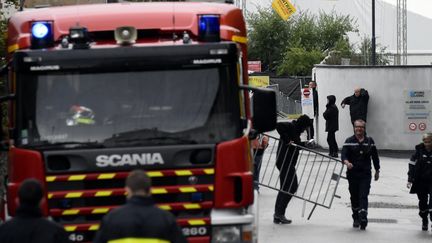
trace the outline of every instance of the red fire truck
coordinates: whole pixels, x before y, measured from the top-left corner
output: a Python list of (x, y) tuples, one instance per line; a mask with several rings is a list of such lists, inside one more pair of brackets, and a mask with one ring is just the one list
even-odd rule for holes
[(247, 87), (246, 29), (241, 10), (230, 4), (182, 2), (125, 3), (68, 6), (38, 9), (19, 12), (10, 18), (8, 29), (8, 63), (6, 68), (10, 93), (0, 99), (9, 104), (10, 139), (14, 142), (8, 148), (7, 214), (13, 216), (17, 207), (15, 200), (20, 183), (27, 178), (36, 178), (44, 182), (46, 196), (41, 206), (45, 215), (64, 226), (74, 242), (89, 242), (98, 228), (100, 219), (109, 211), (125, 202), (124, 180), (130, 170), (139, 168), (145, 170), (153, 180), (152, 194), (159, 207), (172, 212), (190, 242), (256, 242), (256, 233), (250, 140), (252, 134), (273, 130), (276, 122), (275, 93), (269, 90)]

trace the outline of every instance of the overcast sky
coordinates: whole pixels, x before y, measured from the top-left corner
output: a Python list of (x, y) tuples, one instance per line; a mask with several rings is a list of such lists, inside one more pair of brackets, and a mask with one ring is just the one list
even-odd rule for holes
[[(407, 0), (407, 9), (411, 11), (422, 15), (427, 17), (432, 18), (432, 0)], [(260, 5), (264, 7), (270, 7), (271, 5), (272, 0), (247, 0), (248, 4), (248, 10), (251, 10), (255, 8), (251, 5), (256, 5), (256, 4)], [(387, 2), (396, 6), (397, 2), (397, 0), (381, 0)], [(295, 4), (296, 1), (302, 1), (300, 0), (291, 0), (291, 2)], [(323, 1), (339, 1), (337, 0), (320, 0)], [(372, 1), (370, 0), (363, 0), (366, 1)]]
[[(407, 9), (411, 11), (422, 15), (427, 17), (432, 18), (432, 0), (407, 0)], [(382, 0), (389, 3), (395, 5), (397, 4), (397, 1), (395, 0)]]

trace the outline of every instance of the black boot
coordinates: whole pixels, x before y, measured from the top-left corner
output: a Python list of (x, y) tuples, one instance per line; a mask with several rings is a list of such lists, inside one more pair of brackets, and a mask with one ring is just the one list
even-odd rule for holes
[(360, 225), (360, 223), (358, 213), (356, 209), (352, 209), (353, 213), (352, 215), (353, 221), (353, 226), (354, 228), (358, 228)]
[(354, 219), (353, 222), (353, 227), (356, 228), (360, 227), (360, 221), (358, 219)]
[(291, 224), (292, 222), (292, 220), (288, 219), (283, 215), (280, 215), (274, 214), (274, 218), (273, 222), (276, 224)]
[(422, 220), (422, 231), (427, 231), (428, 229), (428, 219), (427, 217), (423, 217)]
[(367, 218), (367, 211), (363, 209), (359, 211), (359, 216), (360, 226), (360, 230), (365, 230), (367, 226), (368, 221)]

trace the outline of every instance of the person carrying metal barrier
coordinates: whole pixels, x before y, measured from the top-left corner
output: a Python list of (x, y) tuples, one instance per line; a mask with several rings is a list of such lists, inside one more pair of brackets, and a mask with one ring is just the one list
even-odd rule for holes
[(289, 146), (291, 143), (302, 144), (300, 137), (301, 134), (309, 128), (313, 129), (313, 125), (310, 119), (307, 115), (302, 115), (297, 120), (290, 122), (279, 122), (276, 127), (276, 129), (280, 136), (278, 147), (278, 156), (276, 162), (276, 166), (280, 172), (280, 190), (277, 196), (273, 221), (276, 224), (288, 224), (292, 223), (292, 220), (286, 218), (285, 215), (286, 209), (291, 199), (293, 194), (295, 194), (298, 188), (298, 183), (295, 168), (299, 154), (299, 147)]

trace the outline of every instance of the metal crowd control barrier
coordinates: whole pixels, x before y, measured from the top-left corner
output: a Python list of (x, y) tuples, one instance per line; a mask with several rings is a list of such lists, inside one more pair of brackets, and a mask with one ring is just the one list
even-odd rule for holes
[[(330, 209), (334, 198), (337, 197), (336, 192), (344, 165), (339, 159), (328, 156), (312, 149), (295, 144), (289, 144), (286, 153), (281, 154), (278, 150), (279, 139), (269, 135), (265, 135), (269, 137), (269, 144), (263, 156), (261, 164), (257, 166), (259, 172), (258, 181), (259, 185), (284, 193), (291, 195), (296, 198), (313, 204), (313, 207), (308, 217), (309, 220), (317, 205)], [(298, 182), (298, 187), (295, 193), (290, 193), (295, 177), (291, 176), (287, 172), (285, 175), (281, 175), (276, 165), (277, 158), (283, 156), (285, 165), (290, 169), (295, 168)], [(294, 162), (296, 152), (298, 152), (298, 160)], [(280, 181), (286, 186), (288, 182), (290, 187), (282, 187)], [(291, 157), (289, 151), (294, 151)]]

